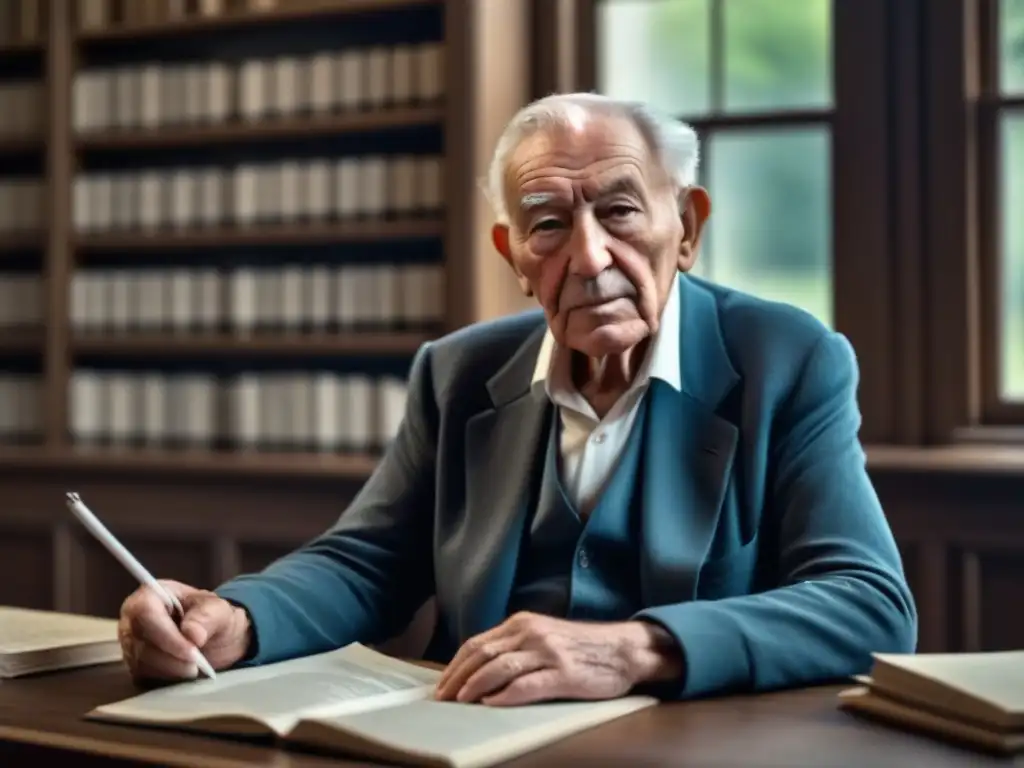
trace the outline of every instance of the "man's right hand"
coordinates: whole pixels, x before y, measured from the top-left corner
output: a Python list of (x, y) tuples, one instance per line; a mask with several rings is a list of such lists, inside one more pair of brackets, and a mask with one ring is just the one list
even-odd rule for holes
[(229, 668), (245, 657), (250, 644), (251, 634), (249, 619), (245, 611), (211, 592), (197, 589), (175, 581), (161, 580), (161, 585), (178, 598), (185, 615), (179, 624), (155, 592), (147, 586), (140, 587), (125, 600), (121, 608), (118, 633), (124, 659), (135, 680), (179, 680), (196, 678), (198, 671), (192, 657), (193, 649), (197, 647), (216, 670)]

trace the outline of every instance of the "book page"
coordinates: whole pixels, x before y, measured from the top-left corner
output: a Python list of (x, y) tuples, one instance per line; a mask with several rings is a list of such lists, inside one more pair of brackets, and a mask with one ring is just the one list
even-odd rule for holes
[(150, 691), (126, 700), (97, 708), (89, 716), (95, 719), (142, 722), (151, 724), (202, 725), (202, 721), (211, 721), (207, 726), (212, 730), (243, 733), (249, 732), (242, 721), (255, 721), (282, 735), (303, 717), (335, 715), (404, 703), (431, 695), (441, 672), (397, 660), (356, 643), (335, 651), (259, 667), (232, 670), (219, 674), (216, 680), (200, 679)]
[(117, 621), (89, 616), (0, 606), (0, 655), (7, 655), (49, 650), (93, 643), (117, 643)]
[(375, 758), (434, 764), (440, 763), (467, 768), (486, 766), (505, 761), (591, 727), (657, 704), (657, 700), (650, 697), (635, 696), (597, 702), (561, 702), (512, 707), (491, 707), (479, 704), (464, 704), (426, 699), (387, 709), (386, 718), (378, 712), (361, 712), (302, 722), (290, 736), (291, 740), (313, 746), (345, 750)]

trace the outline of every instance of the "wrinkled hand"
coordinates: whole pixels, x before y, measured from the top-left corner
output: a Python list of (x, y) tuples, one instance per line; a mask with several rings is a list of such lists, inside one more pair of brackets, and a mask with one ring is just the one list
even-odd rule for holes
[(554, 699), (598, 700), (615, 698), (626, 694), (638, 683), (680, 675), (681, 663), (663, 629), (642, 622), (590, 623), (570, 621), (529, 613), (518, 613), (495, 628), (468, 640), (447, 667), (437, 685), (436, 699), (500, 706), (518, 705)]
[(154, 590), (144, 586), (132, 593), (121, 606), (118, 634), (124, 660), (135, 680), (179, 680), (195, 678), (199, 673), (192, 658), (193, 649), (198, 648), (216, 670), (230, 667), (245, 657), (250, 641), (249, 620), (244, 610), (233, 605), (213, 593), (173, 581), (161, 580), (161, 584), (180, 601), (184, 614), (179, 625)]

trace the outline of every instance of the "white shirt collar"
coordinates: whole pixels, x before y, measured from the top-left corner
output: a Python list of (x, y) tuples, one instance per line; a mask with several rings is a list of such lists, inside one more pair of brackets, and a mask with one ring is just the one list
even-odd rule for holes
[[(680, 347), (680, 312), (679, 277), (673, 283), (661, 316), (659, 330), (654, 336), (636, 377), (630, 389), (635, 390), (646, 386), (652, 378), (659, 379), (673, 387), (677, 391), (681, 391)], [(572, 383), (568, 363), (569, 357), (562, 352), (549, 328), (544, 335), (530, 387), (535, 388), (542, 384), (549, 399), (556, 402), (560, 399), (558, 395), (578, 395)]]

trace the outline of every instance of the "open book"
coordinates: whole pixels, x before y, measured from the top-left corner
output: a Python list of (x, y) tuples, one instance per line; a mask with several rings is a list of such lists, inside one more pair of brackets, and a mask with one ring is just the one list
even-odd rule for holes
[(92, 719), (179, 728), (223, 735), (272, 735), (284, 742), (357, 757), (413, 765), (448, 766), (452, 768), (481, 768), (503, 762), (583, 730), (656, 704), (655, 698), (629, 697), (600, 702), (560, 702), (508, 708), (434, 701), (433, 692), (441, 673), (389, 657), (356, 643), (335, 651), (259, 667), (226, 671), (213, 680), (203, 679), (149, 691), (124, 701), (99, 707), (87, 715)]
[(986, 750), (1004, 753), (1024, 752), (1024, 651), (951, 654), (876, 654), (870, 677), (857, 678), (862, 685), (840, 693), (840, 707), (901, 726), (972, 745)]
[(122, 659), (117, 637), (117, 622), (113, 620), (73, 614), (0, 606), (0, 678), (9, 678), (41, 672), (113, 662)]

